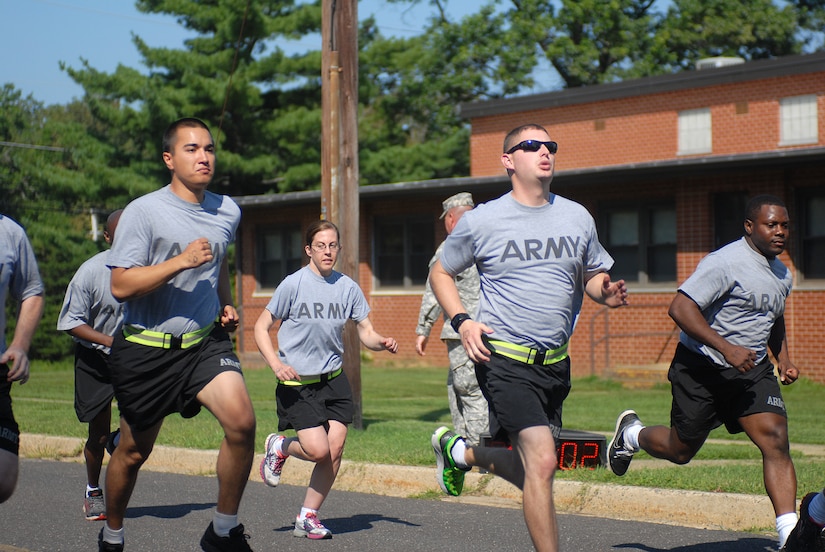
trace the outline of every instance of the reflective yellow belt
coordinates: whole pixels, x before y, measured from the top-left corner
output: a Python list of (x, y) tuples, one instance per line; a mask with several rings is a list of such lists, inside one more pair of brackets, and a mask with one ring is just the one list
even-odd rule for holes
[(209, 325), (196, 331), (177, 336), (173, 334), (142, 329), (129, 325), (123, 326), (123, 334), (126, 340), (135, 343), (151, 347), (176, 350), (189, 348), (198, 344), (212, 331), (215, 323), (210, 323)]
[(568, 342), (556, 349), (546, 350), (532, 349), (528, 347), (497, 340), (488, 340), (486, 342), (491, 352), (523, 363), (529, 364), (548, 365), (556, 363), (568, 357)]
[(313, 378), (309, 378), (301, 376), (301, 381), (289, 380), (287, 381), (279, 380), (279, 384), (290, 386), (298, 386), (319, 383), (328, 381), (333, 379), (341, 374), (343, 370), (342, 367), (332, 372), (320, 375)]

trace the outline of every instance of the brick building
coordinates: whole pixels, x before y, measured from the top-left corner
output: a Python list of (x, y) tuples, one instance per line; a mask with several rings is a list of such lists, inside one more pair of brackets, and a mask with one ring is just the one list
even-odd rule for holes
[[(570, 348), (574, 375), (611, 374), (627, 366), (660, 365), (670, 360), (679, 333), (665, 312), (678, 284), (691, 273), (702, 256), (741, 235), (744, 204), (753, 194), (772, 193), (786, 200), (794, 224), (791, 244), (781, 258), (794, 274), (794, 289), (787, 305), (786, 319), (791, 357), (807, 377), (825, 383), (825, 344), (819, 335), (825, 303), (825, 116), (825, 52), (815, 54), (733, 64), (724, 58), (712, 68), (603, 85), (462, 105), (461, 111), (471, 124), (471, 176), (463, 178), (369, 186), (360, 188), (359, 281), (373, 308), (371, 318), (378, 331), (399, 340), (400, 350), (397, 356), (377, 355), (376, 362), (420, 362), (414, 351), (414, 330), (429, 259), (445, 232), (439, 217), (441, 200), (459, 191), (471, 191), (478, 203), (507, 192), (510, 183), (499, 161), (504, 135), (513, 127), (530, 121), (545, 126), (559, 145), (552, 191), (584, 204), (596, 218), (601, 241), (617, 261), (612, 274), (629, 282), (631, 307), (609, 311), (586, 299)], [(320, 191), (236, 198), (244, 212), (238, 243), (238, 293), (243, 322), (238, 335), (239, 354), (249, 365), (261, 364), (253, 338), (253, 325), (280, 279), (303, 263), (302, 230), (320, 214)], [(426, 362), (447, 365), (446, 350), (433, 338)]]

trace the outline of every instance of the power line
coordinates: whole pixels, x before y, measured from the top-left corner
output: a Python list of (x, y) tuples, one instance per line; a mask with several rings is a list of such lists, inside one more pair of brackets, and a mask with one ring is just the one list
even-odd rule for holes
[(12, 142), (0, 141), (0, 146), (13, 147), (18, 148), (60, 152), (68, 152), (71, 151), (67, 148), (48, 146)]

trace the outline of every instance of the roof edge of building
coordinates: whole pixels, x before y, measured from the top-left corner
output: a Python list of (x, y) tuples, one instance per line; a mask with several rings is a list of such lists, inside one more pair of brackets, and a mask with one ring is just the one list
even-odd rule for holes
[[(801, 162), (825, 162), (825, 146), (809, 147), (725, 155), (692, 156), (683, 158), (556, 171), (555, 180), (565, 184), (586, 183), (596, 177), (600, 179), (617, 176), (707, 170), (716, 170), (746, 165), (763, 166), (795, 160)], [(446, 195), (464, 191), (474, 192), (494, 190), (503, 185), (509, 185), (509, 177), (505, 174), (491, 176), (461, 177), (360, 186), (359, 197), (368, 198), (396, 197), (440, 190)], [(234, 201), (243, 208), (269, 207), (276, 205), (294, 205), (321, 201), (321, 190), (233, 197)]]
[(825, 51), (815, 53), (781, 57), (699, 70), (687, 70), (672, 74), (652, 76), (618, 82), (572, 88), (530, 95), (460, 104), (458, 113), (466, 119), (595, 102), (727, 84), (817, 72), (825, 72)]

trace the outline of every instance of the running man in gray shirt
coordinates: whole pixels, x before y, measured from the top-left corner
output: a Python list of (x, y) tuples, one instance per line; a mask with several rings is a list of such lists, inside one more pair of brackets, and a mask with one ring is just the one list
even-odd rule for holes
[[(44, 288), (33, 249), (23, 228), (12, 219), (0, 213), (0, 504), (11, 497), (16, 487), (19, 473), (19, 428), (12, 411), (11, 387), (14, 382), (26, 383), (29, 378), (29, 363), (28, 352), (35, 332), (43, 313), (44, 301)], [(11, 342), (6, 346), (6, 302), (10, 297), (18, 309), (17, 322)]]
[[(118, 552), (124, 550), (124, 515), (141, 466), (148, 458), (167, 414), (178, 413), (185, 418), (194, 417), (203, 406), (219, 421), (223, 434), (217, 461), (218, 498), (213, 518), (199, 543), (205, 552), (250, 552), (248, 537), (238, 519), (238, 510), (254, 457), (255, 416), (237, 356), (227, 333), (237, 328), (238, 316), (232, 297), (226, 253), (240, 222), (240, 207), (230, 198), (206, 190), (215, 173), (215, 144), (209, 128), (199, 119), (185, 118), (172, 123), (164, 133), (162, 158), (172, 177), (167, 186), (133, 200), (123, 211), (110, 255), (112, 295), (127, 304), (122, 329), (114, 341), (110, 358), (112, 381), (121, 416), (120, 439), (107, 467), (105, 491), (107, 521), (98, 538), (100, 552)], [(158, 543), (158, 548), (181, 548), (181, 543)]]
[[(570, 361), (566, 350), (585, 294), (598, 303), (615, 308), (627, 304), (627, 290), (623, 280), (612, 282), (607, 272), (614, 262), (599, 243), (593, 218), (584, 207), (550, 192), (557, 145), (542, 126), (531, 124), (518, 127), (506, 135), (501, 161), (511, 178), (512, 191), (465, 214), (445, 241), (443, 253), (430, 272), (430, 281), (436, 296), (471, 359), (476, 363), (476, 375), (490, 406), (490, 431), (494, 440), (508, 440), (513, 448), (468, 446), (464, 439), (443, 427), (436, 430), (431, 439), (438, 467), (438, 482), (444, 492), (457, 496), (463, 488), (464, 472), (475, 465), (507, 480), (523, 490), (523, 509), (528, 530), (537, 551), (558, 551), (558, 529), (551, 487), (558, 464), (555, 441), (561, 430), (562, 404), (570, 389)], [(471, 318), (461, 300), (453, 277), (474, 263), (479, 268), (481, 293), (478, 316)]]
[(794, 467), (789, 451), (787, 416), (780, 389), (768, 351), (773, 353), (780, 382), (787, 385), (798, 379), (799, 371), (790, 360), (786, 338), (784, 314), (786, 300), (791, 290), (792, 274), (777, 257), (784, 251), (790, 232), (788, 212), (783, 202), (775, 196), (761, 195), (752, 199), (745, 208), (744, 237), (711, 253), (701, 260), (695, 272), (680, 286), (668, 312), (682, 331), (668, 375), (672, 388), (671, 426), (643, 426), (634, 410), (625, 410), (617, 418), (615, 435), (608, 447), (609, 464), (613, 472), (620, 476), (626, 473), (634, 453), (641, 449), (654, 457), (665, 459), (677, 464), (686, 464), (695, 456), (712, 430), (724, 424), (730, 433), (745, 432), (762, 453), (764, 484), (774, 508), (780, 548), (798, 521), (795, 511), (797, 483)]
[[(115, 333), (120, 331), (125, 306), (112, 296), (110, 286), (111, 272), (107, 265), (110, 251), (108, 249), (95, 255), (80, 266), (67, 287), (62, 308), (57, 321), (57, 330), (66, 331), (75, 341), (75, 410), (79, 421), (88, 424), (88, 432), (83, 451), (87, 476), (87, 487), (85, 492), (83, 509), (86, 519), (92, 521), (105, 519), (105, 504), (103, 492), (99, 485), (107, 438), (110, 432), (111, 418), (111, 404), (114, 396), (108, 360)], [(112, 243), (122, 209), (111, 213), (107, 219), (104, 239), (108, 245)]]

